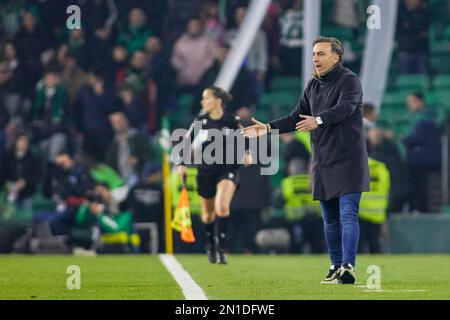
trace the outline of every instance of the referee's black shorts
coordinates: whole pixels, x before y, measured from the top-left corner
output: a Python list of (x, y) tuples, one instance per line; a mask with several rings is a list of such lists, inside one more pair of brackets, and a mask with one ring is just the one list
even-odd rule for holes
[(223, 168), (211, 170), (203, 170), (199, 169), (197, 177), (197, 190), (199, 195), (204, 198), (209, 199), (214, 198), (216, 194), (216, 187), (219, 182), (224, 179), (230, 179), (238, 188), (239, 182), (239, 170), (237, 166), (232, 168)]

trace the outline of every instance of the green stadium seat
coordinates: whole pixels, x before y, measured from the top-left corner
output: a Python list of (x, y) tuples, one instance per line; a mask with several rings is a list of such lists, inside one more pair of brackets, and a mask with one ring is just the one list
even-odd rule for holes
[(335, 25), (329, 24), (331, 25), (324, 25), (322, 28), (321, 33), (323, 36), (330, 37), (334, 37), (338, 39), (342, 42), (353, 42), (354, 36), (353, 31), (351, 28)]
[(40, 192), (36, 192), (33, 196), (33, 211), (36, 212), (42, 210), (52, 210), (55, 208), (55, 204), (53, 200), (47, 198)]
[(437, 90), (426, 92), (425, 96), (427, 104), (431, 106), (440, 104), (446, 106), (450, 106), (450, 90), (446, 89), (439, 89), (441, 90)]
[(182, 109), (190, 108), (188, 109), (190, 109), (194, 101), (194, 96), (191, 94), (183, 94), (179, 96), (177, 100), (178, 104), (178, 106)]
[(434, 89), (438, 89), (447, 88), (447, 90), (450, 90), (450, 74), (443, 74), (435, 77), (433, 81), (433, 87)]
[(416, 90), (407, 89), (409, 90), (400, 90), (388, 92), (385, 92), (383, 99), (383, 105), (386, 104), (396, 104), (400, 105), (401, 104), (405, 105), (406, 103), (406, 99), (408, 95), (415, 91)]
[(271, 86), (273, 91), (288, 91), (292, 90), (294, 92), (299, 94), (301, 93), (302, 83), (302, 78), (300, 77), (277, 77), (273, 79)]
[(411, 74), (402, 74), (404, 75), (399, 75), (396, 80), (396, 87), (399, 89), (421, 90), (427, 90), (429, 87), (430, 82), (428, 76), (425, 74), (417, 74), (419, 75)]

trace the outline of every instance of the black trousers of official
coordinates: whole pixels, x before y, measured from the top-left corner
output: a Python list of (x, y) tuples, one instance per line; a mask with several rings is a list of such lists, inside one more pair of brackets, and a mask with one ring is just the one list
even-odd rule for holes
[(228, 233), (228, 247), (231, 253), (257, 253), (257, 247), (255, 241), (256, 234), (260, 227), (261, 219), (261, 209), (240, 209), (238, 210), (232, 210), (230, 214)]
[(381, 253), (381, 224), (377, 224), (366, 221), (360, 218), (359, 220), (360, 230), (360, 235), (358, 247), (358, 253)]

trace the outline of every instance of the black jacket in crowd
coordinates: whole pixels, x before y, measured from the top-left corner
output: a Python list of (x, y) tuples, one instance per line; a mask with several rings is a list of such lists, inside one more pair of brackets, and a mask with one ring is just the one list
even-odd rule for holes
[(367, 149), (363, 128), (362, 105), (362, 90), (359, 78), (351, 71), (338, 63), (330, 72), (318, 79), (314, 78), (310, 80), (301, 98), (293, 112), (289, 115), (280, 119), (270, 122), (271, 129), (278, 129), (280, 134), (296, 130), (295, 126), (301, 119), (299, 115), (320, 116), (324, 123), (318, 128), (311, 132), (311, 139), (313, 178), (313, 196), (315, 200), (329, 200), (350, 193), (369, 191), (369, 173)]
[(16, 182), (21, 179), (24, 179), (26, 182), (25, 188), (21, 190), (18, 195), (18, 199), (21, 200), (29, 197), (33, 195), (36, 191), (37, 186), (40, 178), (40, 172), (38, 163), (38, 159), (29, 151), (20, 159), (15, 153), (13, 149), (5, 154), (4, 159), (3, 178), (3, 182)]

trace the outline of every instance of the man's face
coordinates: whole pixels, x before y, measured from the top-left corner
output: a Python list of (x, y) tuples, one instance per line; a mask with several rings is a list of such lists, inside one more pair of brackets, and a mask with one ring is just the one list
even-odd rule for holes
[(115, 113), (110, 116), (110, 118), (111, 126), (116, 133), (122, 133), (126, 131), (128, 127), (128, 123), (125, 117), (122, 113)]
[(237, 26), (240, 26), (242, 23), (245, 17), (246, 13), (246, 8), (242, 7), (238, 7), (235, 12), (235, 21)]
[(50, 88), (54, 88), (60, 83), (58, 74), (53, 72), (50, 72), (45, 75), (44, 79), (46, 87)]
[(141, 9), (135, 8), (131, 10), (129, 14), (129, 22), (131, 26), (135, 26), (138, 27), (144, 25), (146, 18), (145, 14)]
[(23, 25), (25, 29), (29, 31), (33, 31), (35, 27), (36, 23), (36, 21), (34, 17), (31, 13), (25, 13), (23, 17)]
[(133, 68), (137, 70), (141, 70), (145, 68), (147, 63), (145, 62), (147, 62), (145, 53), (141, 51), (135, 51), (133, 55), (131, 60), (131, 64)]
[(407, 97), (407, 102), (408, 108), (410, 111), (410, 112), (414, 113), (422, 109), (423, 107), (423, 101), (414, 95), (411, 95)]
[(22, 136), (18, 138), (16, 144), (16, 151), (20, 153), (25, 153), (28, 151), (29, 147), (29, 142), (27, 137), (26, 136)]
[(377, 128), (372, 128), (367, 134), (368, 139), (371, 145), (373, 146), (377, 146), (381, 144), (383, 140), (383, 132), (381, 129)]
[(153, 54), (156, 53), (160, 52), (162, 48), (162, 45), (160, 39), (157, 37), (149, 37), (146, 42), (145, 45), (146, 51)]
[(339, 54), (332, 52), (331, 43), (322, 42), (316, 44), (313, 49), (313, 62), (315, 70), (318, 75), (323, 75), (333, 67), (339, 62)]
[(124, 62), (127, 58), (127, 50), (122, 46), (116, 46), (113, 50), (113, 60), (116, 62)]
[(187, 29), (188, 34), (192, 36), (198, 36), (202, 31), (202, 26), (200, 20), (197, 19), (193, 19), (189, 21)]
[(65, 170), (69, 170), (73, 165), (74, 164), (72, 158), (67, 154), (63, 154), (56, 156), (55, 161), (57, 165)]

